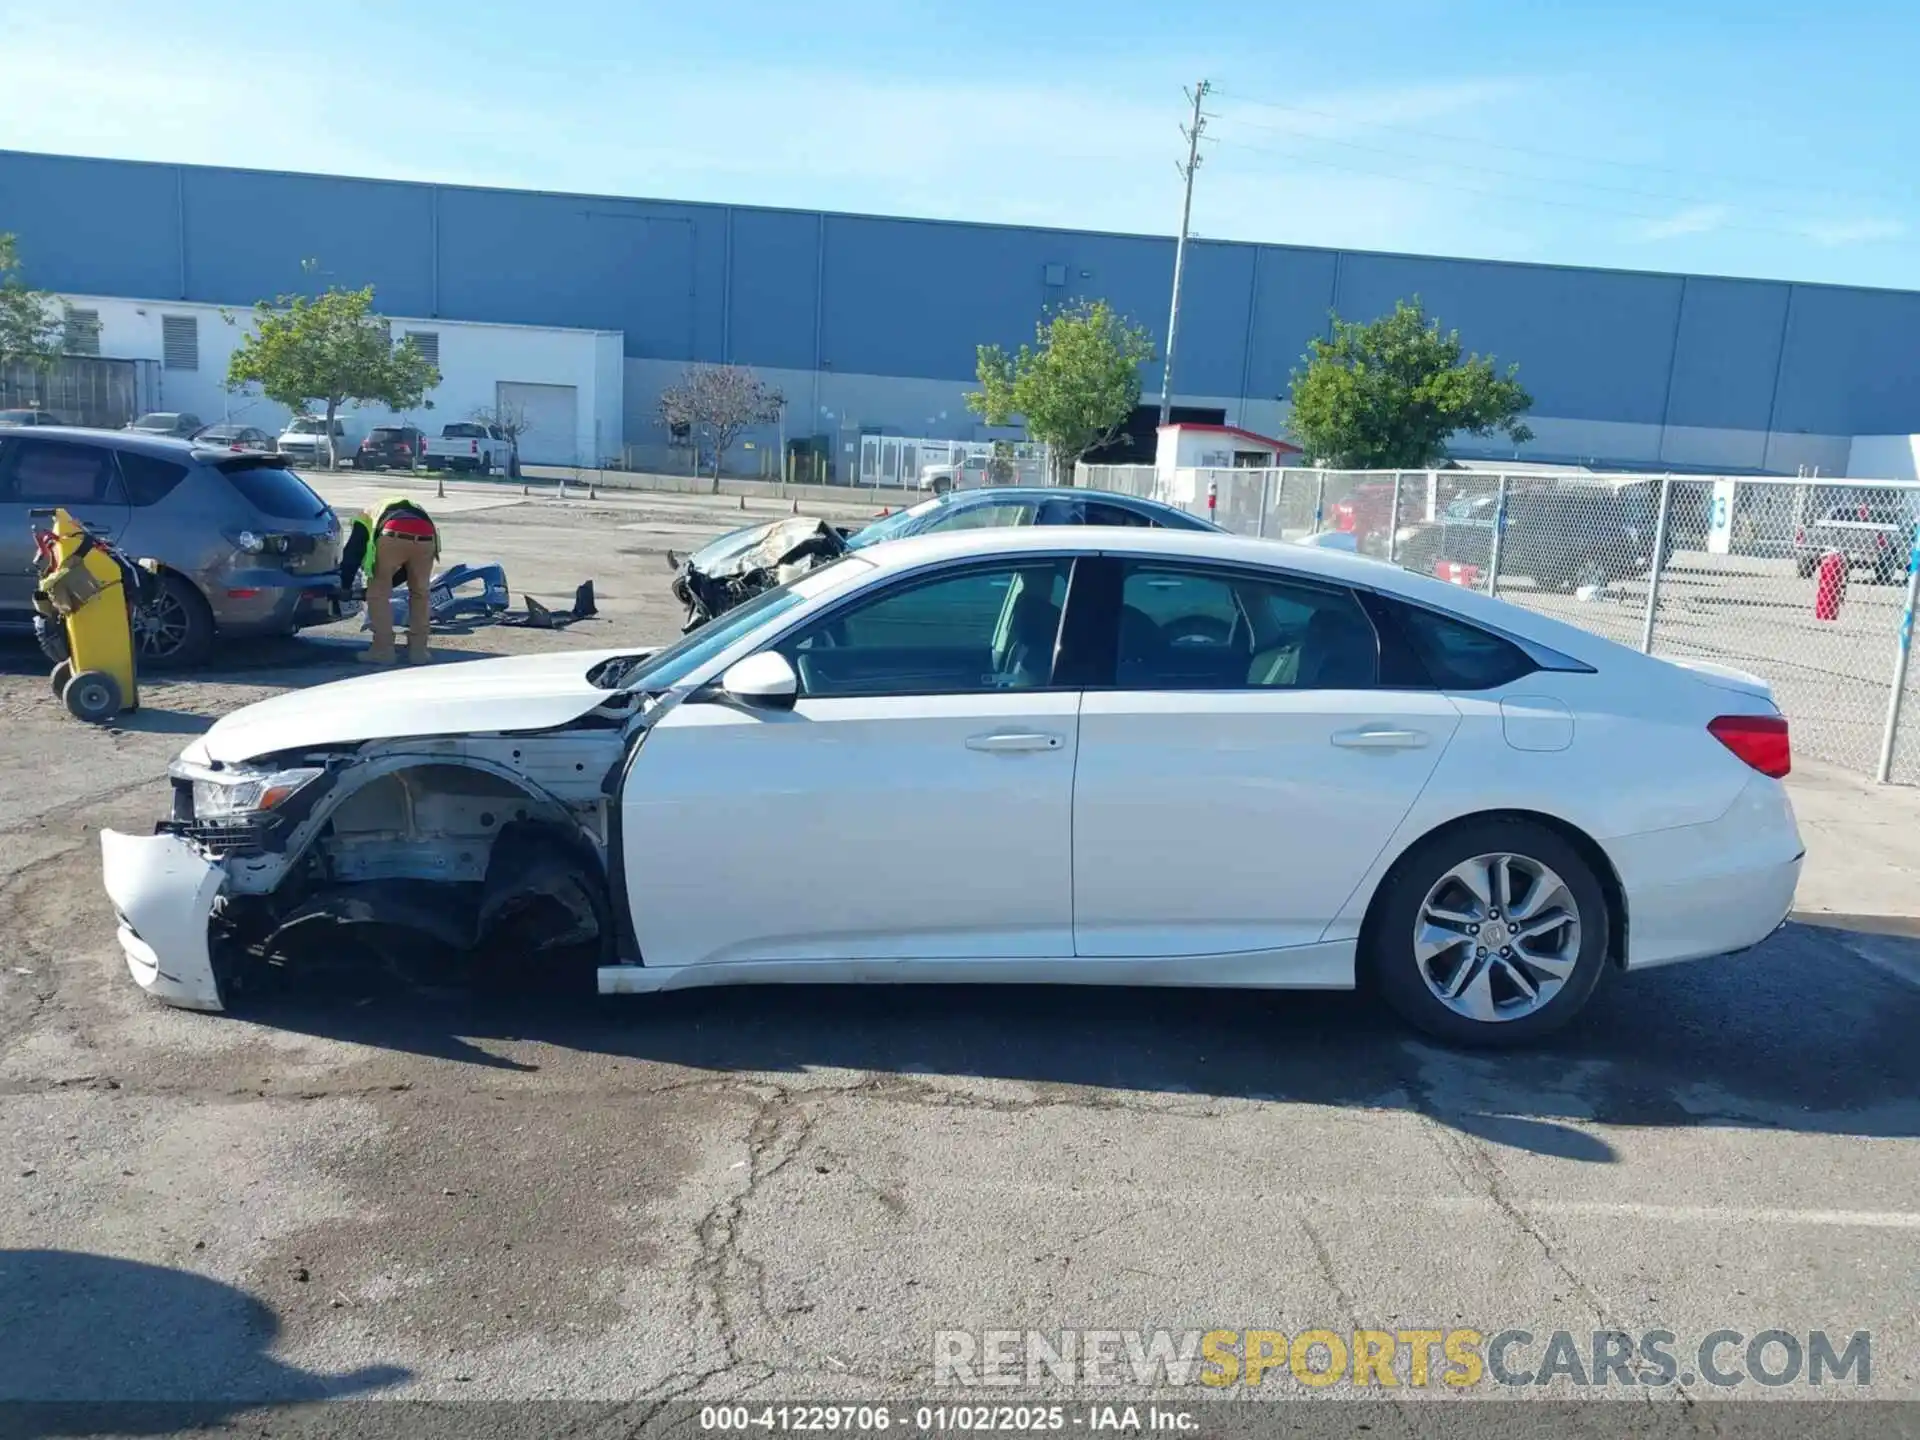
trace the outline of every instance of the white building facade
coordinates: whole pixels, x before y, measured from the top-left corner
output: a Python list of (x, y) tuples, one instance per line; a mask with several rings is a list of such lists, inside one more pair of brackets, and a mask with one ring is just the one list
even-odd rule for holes
[[(399, 413), (378, 405), (348, 406), (369, 426), (408, 422), (433, 436), (443, 425), (470, 419), (480, 409), (511, 409), (526, 418), (520, 453), (525, 464), (596, 466), (623, 453), (623, 335), (614, 331), (418, 319), (386, 317), (395, 343), (411, 337), (442, 373), (423, 408)], [(201, 304), (85, 295), (61, 295), (70, 352), (157, 364), (157, 384), (150, 393), (151, 409), (194, 413), (209, 424), (232, 422), (279, 434), (290, 413), (251, 387), (230, 391), (226, 382), (230, 357), (252, 327), (253, 311)]]

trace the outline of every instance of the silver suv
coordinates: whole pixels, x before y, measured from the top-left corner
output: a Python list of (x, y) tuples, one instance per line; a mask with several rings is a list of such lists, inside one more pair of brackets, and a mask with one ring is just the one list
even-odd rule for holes
[(156, 596), (134, 616), (141, 663), (157, 667), (190, 665), (206, 659), (217, 637), (284, 634), (339, 616), (341, 525), (329, 506), (276, 455), (244, 453), (139, 433), (36, 427), (0, 433), (0, 624), (31, 624), (34, 552), (32, 511), (62, 506), (131, 559), (157, 559), (163, 568)]

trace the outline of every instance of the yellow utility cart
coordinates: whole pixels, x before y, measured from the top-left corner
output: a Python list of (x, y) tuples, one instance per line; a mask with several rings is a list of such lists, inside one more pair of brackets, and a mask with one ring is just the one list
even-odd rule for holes
[(137, 710), (139, 702), (131, 611), (147, 582), (148, 572), (124, 558), (63, 508), (31, 512), (35, 530), (37, 583), (33, 598), (44, 650), (56, 661), (52, 676), (53, 689), (74, 716), (90, 723), (105, 723), (121, 713)]

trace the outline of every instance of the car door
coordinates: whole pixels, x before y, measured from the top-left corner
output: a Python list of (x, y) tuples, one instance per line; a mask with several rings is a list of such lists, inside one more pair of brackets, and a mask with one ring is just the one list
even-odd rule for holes
[(1458, 710), (1438, 692), (1379, 689), (1379, 638), (1351, 591), (1268, 570), (1232, 570), (1192, 562), (1131, 558), (1106, 562), (1117, 631), (1112, 672), (1083, 696), (1074, 806), (1075, 953), (1087, 957), (1213, 955), (1311, 945), (1320, 939), (1417, 798), (1459, 723)]
[(34, 571), (33, 510), (61, 506), (105, 539), (116, 539), (125, 528), (130, 511), (111, 449), (81, 442), (17, 436), (8, 438), (0, 449), (0, 610), (29, 613), (36, 580)]
[(628, 774), (621, 811), (626, 880), (640, 952), (649, 965), (677, 966), (723, 962), (1068, 957), (1073, 952), (1071, 834), (1078, 691), (1053, 685), (1052, 666), (1071, 565), (1066, 559), (1024, 557), (958, 565), (857, 596), (777, 642), (801, 679), (791, 710), (740, 707), (722, 700), (680, 704), (648, 733)]

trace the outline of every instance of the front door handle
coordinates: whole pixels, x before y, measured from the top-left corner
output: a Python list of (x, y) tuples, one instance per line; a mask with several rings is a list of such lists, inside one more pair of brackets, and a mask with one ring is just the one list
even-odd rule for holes
[(1364, 726), (1338, 732), (1331, 737), (1333, 745), (1353, 749), (1412, 749), (1426, 747), (1430, 737), (1426, 732), (1380, 726)]
[(1060, 734), (1043, 732), (995, 732), (969, 737), (965, 743), (969, 749), (991, 753), (1024, 753), (1057, 750), (1064, 744), (1064, 739)]

